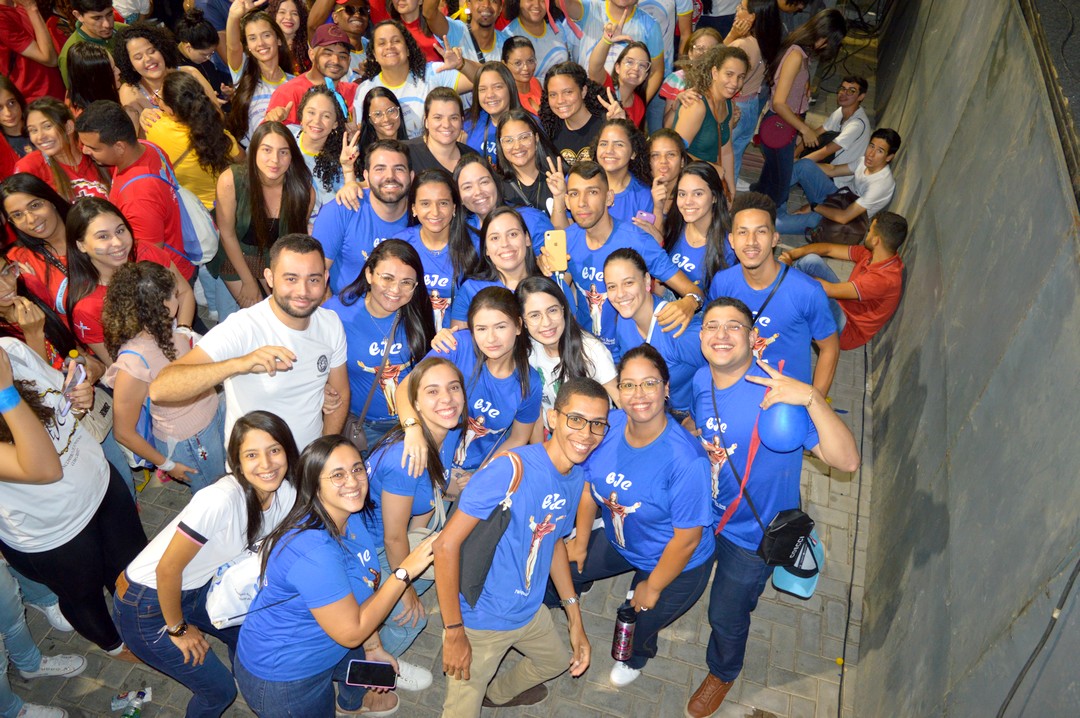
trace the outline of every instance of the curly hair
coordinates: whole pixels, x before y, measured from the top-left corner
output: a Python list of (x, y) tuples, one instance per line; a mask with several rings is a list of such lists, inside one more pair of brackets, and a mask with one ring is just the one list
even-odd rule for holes
[(600, 139), (606, 129), (610, 127), (618, 127), (624, 131), (630, 143), (631, 155), (628, 166), (628, 170), (633, 177), (647, 187), (652, 187), (652, 175), (649, 157), (647, 140), (645, 136), (630, 120), (623, 118), (613, 118), (604, 121), (591, 145), (591, 151), (594, 159), (598, 157), (597, 150)]
[[(333, 92), (326, 85), (315, 85), (307, 90), (298, 105), (297, 114), (298, 121), (302, 122), (304, 109), (315, 97), (327, 97), (335, 114), (336, 126), (328, 135), (323, 146), (316, 159), (312, 174), (319, 179), (326, 192), (333, 190), (336, 182), (341, 175), (340, 158), (347, 120)], [(358, 176), (362, 175), (362, 166), (358, 160), (353, 164)]]
[(707, 51), (686, 67), (685, 74), (687, 88), (693, 89), (704, 95), (710, 92), (713, 81), (712, 70), (721, 68), (727, 60), (734, 58), (743, 62), (749, 73), (750, 67), (749, 59), (744, 50), (733, 46), (717, 45)]
[[(22, 399), (32, 411), (40, 422), (45, 426), (54, 422), (54, 410), (43, 403), (44, 394), (38, 390), (36, 384), (32, 381), (15, 379), (13, 384)], [(14, 438), (5, 418), (0, 415), (0, 443), (12, 443)]]
[(275, 18), (283, 2), (292, 1), (296, 7), (299, 18), (297, 28), (291, 43), (287, 43), (291, 52), (294, 65), (294, 75), (309, 71), (312, 63), (308, 53), (308, 38), (307, 34), (308, 16), (308, 10), (307, 3), (302, 0), (270, 0), (267, 10), (271, 17)]
[(161, 54), (164, 66), (169, 69), (177, 69), (180, 59), (180, 55), (176, 40), (168, 29), (147, 21), (139, 21), (121, 30), (117, 34), (113, 58), (123, 83), (137, 86), (142, 77), (132, 64), (126, 44), (132, 40), (141, 38), (146, 40)]
[(117, 356), (121, 346), (144, 330), (149, 334), (166, 357), (173, 362), (176, 358), (172, 325), (173, 318), (163, 303), (171, 299), (176, 289), (175, 279), (169, 270), (158, 264), (148, 261), (128, 262), (118, 269), (111, 280), (103, 303), (102, 318), (106, 346), (111, 356)]
[[(226, 126), (239, 143), (247, 137), (250, 126), (249, 108), (255, 92), (261, 80), (261, 72), (258, 61), (252, 55), (245, 41), (244, 53), (246, 61), (232, 98), (230, 111), (226, 119)], [(283, 33), (271, 16), (266, 11), (256, 10), (245, 15), (240, 22), (241, 36), (245, 35), (247, 26), (255, 22), (264, 21), (269, 25), (279, 40), (278, 57), (278, 65), (287, 75), (292, 73), (293, 64), (288, 43)]]
[(400, 21), (391, 19), (382, 21), (375, 26), (372, 32), (372, 39), (369, 45), (368, 53), (360, 79), (361, 82), (378, 76), (382, 69), (375, 57), (375, 36), (378, 31), (385, 26), (391, 26), (397, 30), (403, 38), (406, 47), (410, 74), (421, 80), (425, 79), (427, 68), (427, 60), (418, 44), (406, 27)]
[(233, 158), (233, 143), (226, 133), (223, 119), (215, 104), (208, 98), (197, 80), (184, 72), (172, 71), (165, 76), (161, 94), (161, 101), (171, 109), (176, 120), (187, 128), (190, 143), (199, 166), (211, 176), (219, 175), (230, 166)]
[(592, 116), (605, 116), (607, 111), (600, 102), (599, 98), (603, 90), (601, 86), (588, 78), (586, 71), (578, 64), (574, 62), (563, 62), (551, 68), (545, 76), (539, 111), (539, 118), (544, 131), (549, 138), (555, 136), (560, 128), (564, 126), (563, 120), (555, 115), (548, 102), (548, 87), (552, 78), (556, 76), (569, 76), (584, 92), (584, 105)]

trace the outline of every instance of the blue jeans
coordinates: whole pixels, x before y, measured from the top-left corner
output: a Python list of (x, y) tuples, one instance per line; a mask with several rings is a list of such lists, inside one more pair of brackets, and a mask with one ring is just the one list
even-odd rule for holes
[[(648, 611), (638, 613), (633, 640), (632, 657), (625, 662), (629, 668), (641, 670), (657, 652), (657, 640), (659, 632), (674, 622), (696, 604), (706, 588), (713, 567), (710, 559), (693, 568), (685, 569), (661, 592), (654, 608)], [(571, 575), (574, 582), (575, 592), (579, 593), (594, 581), (634, 571), (631, 588), (649, 577), (650, 572), (637, 569), (626, 560), (608, 540), (603, 528), (597, 528), (591, 533), (583, 572), (579, 572), (577, 564), (571, 563)], [(544, 603), (550, 607), (559, 605), (559, 597), (552, 582), (549, 578)]]
[[(365, 420), (363, 426), (368, 446), (367, 454), (380, 438), (387, 433), (398, 426), (399, 422), (397, 418), (390, 418), (378, 420)], [(367, 458), (366, 453), (364, 458)]]
[[(778, 208), (782, 207), (786, 204), (790, 190), (792, 173), (794, 161), (794, 152), (798, 133), (788, 144), (780, 148), (775, 149), (768, 147), (763, 143), (761, 147), (764, 158), (764, 165), (758, 181), (751, 185), (751, 190), (765, 194), (772, 198)], [(770, 109), (763, 118), (767, 119), (775, 114)]]
[(698, 21), (697, 28), (711, 27), (716, 29), (720, 33), (721, 37), (725, 37), (730, 31), (733, 25), (735, 18), (734, 12), (733, 14), (717, 16), (701, 15)]
[(706, 655), (706, 660), (710, 673), (724, 681), (733, 681), (742, 670), (751, 620), (751, 615), (772, 571), (756, 553), (737, 546), (721, 534), (716, 537), (716, 571), (711, 588), (708, 615), (712, 629)]
[(248, 705), (260, 718), (324, 718), (335, 715), (334, 682), (338, 682), (338, 705), (342, 710), (355, 711), (361, 707), (367, 689), (344, 684), (350, 660), (364, 660), (365, 656), (362, 646), (349, 651), (337, 665), (308, 678), (286, 681), (267, 681), (253, 675), (243, 665), (241, 661), (236, 661), (234, 666), (237, 682)]
[[(820, 204), (828, 197), (839, 189), (831, 178), (822, 171), (813, 160), (800, 159), (794, 165), (789, 186), (801, 185), (810, 205)], [(817, 227), (824, 218), (813, 210), (806, 214), (789, 214), (786, 205), (777, 205), (777, 231), (782, 234), (792, 234), (803, 238), (805, 230)]]
[[(105, 439), (101, 444), (104, 455), (109, 464), (117, 471), (133, 500), (138, 501), (132, 474), (132, 469), (128, 462), (127, 456), (120, 447), (114, 436), (114, 432), (111, 428)], [(96, 390), (101, 391), (100, 385)]]
[(23, 701), (11, 691), (7, 676), (8, 656), (18, 669), (26, 671), (37, 671), (40, 667), (42, 656), (31, 635), (26, 624), (23, 605), (16, 581), (6, 565), (0, 565), (0, 718), (15, 718), (23, 707)]
[(193, 468), (198, 473), (189, 473), (192, 494), (214, 482), (225, 473), (226, 456), (224, 430), (225, 401), (221, 398), (216, 414), (208, 425), (192, 437), (180, 441), (170, 450), (167, 442), (154, 438), (155, 448), (176, 462)]
[[(412, 644), (428, 623), (428, 619), (426, 615), (413, 626), (411, 621), (399, 626), (393, 618), (404, 611), (404, 603), (399, 600), (388, 616), (379, 633), (381, 641), (385, 650), (395, 657), (401, 656)], [(389, 580), (392, 572), (383, 546), (378, 549), (383, 582)], [(418, 596), (422, 596), (435, 582), (428, 579), (416, 579), (412, 584)]]
[(648, 104), (646, 107), (646, 112), (644, 122), (644, 126), (649, 134), (663, 127), (663, 118), (666, 101), (658, 92)]
[[(821, 279), (831, 283), (840, 283), (839, 279), (833, 270), (829, 267), (824, 258), (816, 254), (809, 254), (796, 260), (794, 267), (810, 276)], [(847, 320), (846, 315), (836, 299), (828, 298), (829, 307), (837, 326), (838, 333), (843, 331)]]
[(46, 586), (23, 575), (9, 565), (7, 568), (17, 582), (22, 595), (23, 603), (45, 608), (50, 607), (57, 604), (59, 600), (56, 594)]
[[(212, 650), (208, 651), (202, 664), (197, 666), (185, 662), (181, 651), (164, 632), (165, 623), (160, 606), (157, 590), (137, 583), (131, 583), (123, 596), (116, 595), (113, 607), (113, 618), (127, 647), (146, 664), (183, 684), (193, 693), (186, 710), (187, 718), (205, 717), (218, 718), (236, 698), (236, 686), (230, 670)], [(205, 602), (210, 582), (201, 588), (181, 591), (181, 606), (186, 621), (206, 633), (216, 636), (234, 648), (238, 629), (219, 631), (212, 626), (206, 613)]]
[(734, 175), (737, 182), (739, 178), (743, 156), (757, 129), (757, 121), (762, 107), (768, 96), (768, 88), (764, 84), (757, 95), (744, 101), (737, 102), (741, 115), (739, 122), (732, 131), (731, 138), (734, 156)]

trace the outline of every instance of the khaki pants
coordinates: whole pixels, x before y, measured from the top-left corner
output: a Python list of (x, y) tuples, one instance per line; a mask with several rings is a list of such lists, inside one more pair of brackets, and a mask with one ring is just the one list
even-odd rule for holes
[[(550, 610), (542, 605), (536, 615), (523, 627), (509, 631), (480, 630), (464, 629), (472, 650), (470, 681), (448, 678), (442, 718), (475, 718), (479, 716), (485, 694), (494, 703), (501, 704), (509, 701), (527, 689), (556, 677), (568, 669), (571, 655), (552, 621)], [(504, 656), (512, 646), (524, 656), (512, 669), (492, 680)]]

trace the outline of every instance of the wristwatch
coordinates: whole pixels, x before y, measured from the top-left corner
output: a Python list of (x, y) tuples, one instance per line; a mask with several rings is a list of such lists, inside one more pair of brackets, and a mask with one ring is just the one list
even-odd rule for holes
[(401, 422), (402, 429), (407, 429), (418, 425), (418, 421), (415, 417), (410, 417)]
[(181, 637), (187, 634), (188, 625), (184, 620), (174, 628), (166, 626), (166, 633), (172, 637)]
[(403, 582), (405, 585), (407, 587), (411, 585), (412, 581), (407, 570), (403, 567), (399, 567), (393, 572), (393, 576)]

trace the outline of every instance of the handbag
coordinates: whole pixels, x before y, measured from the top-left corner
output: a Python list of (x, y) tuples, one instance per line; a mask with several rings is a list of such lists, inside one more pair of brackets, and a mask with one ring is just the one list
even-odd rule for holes
[(781, 149), (791, 144), (798, 133), (796, 129), (776, 113), (768, 113), (761, 121), (758, 131), (759, 142), (770, 149)]
[(368, 448), (367, 434), (364, 430), (364, 422), (372, 401), (381, 376), (389, 361), (389, 350), (395, 336), (401, 313), (397, 313), (385, 340), (381, 361), (378, 369), (374, 374), (372, 384), (362, 410), (359, 416), (349, 413), (341, 433), (362, 455), (366, 455)]
[[(211, 580), (205, 603), (206, 611), (211, 622), (218, 630), (240, 625), (251, 611), (250, 606), (264, 583), (260, 579), (260, 542), (245, 549), (244, 553), (235, 559), (220, 566)], [(296, 598), (298, 593), (281, 600), (261, 607), (257, 611), (264, 610)]]
[[(857, 245), (862, 243), (868, 232), (870, 221), (867, 213), (865, 211), (847, 224), (842, 224), (824, 217), (815, 232), (815, 241), (851, 245)], [(858, 195), (849, 188), (845, 187), (830, 195), (822, 202), (818, 206), (830, 207), (842, 210), (846, 209), (858, 199)]]
[[(435, 533), (441, 530), (446, 521), (446, 514), (445, 505), (441, 489), (437, 485), (433, 488), (434, 506), (434, 514), (432, 518), (434, 526), (429, 521), (429, 526), (413, 528), (407, 532), (410, 552), (416, 549), (418, 545)], [(413, 579), (414, 581), (418, 579), (434, 580), (434, 563), (421, 574)]]
[[(155, 445), (149, 393), (147, 394), (140, 412), (135, 428), (139, 436), (152, 446)], [(132, 459), (129, 463), (134, 468), (156, 469), (155, 464), (120, 445), (125, 452), (131, 454)], [(130, 350), (123, 350), (118, 353), (118, 357), (124, 354), (131, 354), (137, 356), (149, 371), (149, 366), (145, 358), (137, 352)]]
[(460, 592), (471, 608), (475, 606), (483, 590), (492, 562), (496, 548), (509, 524), (511, 516), (512, 496), (519, 486), (522, 478), (523, 468), (520, 458), (514, 452), (506, 452), (499, 455), (508, 457), (513, 465), (512, 477), (504, 498), (492, 511), (487, 518), (479, 522), (461, 545), (460, 576)]

